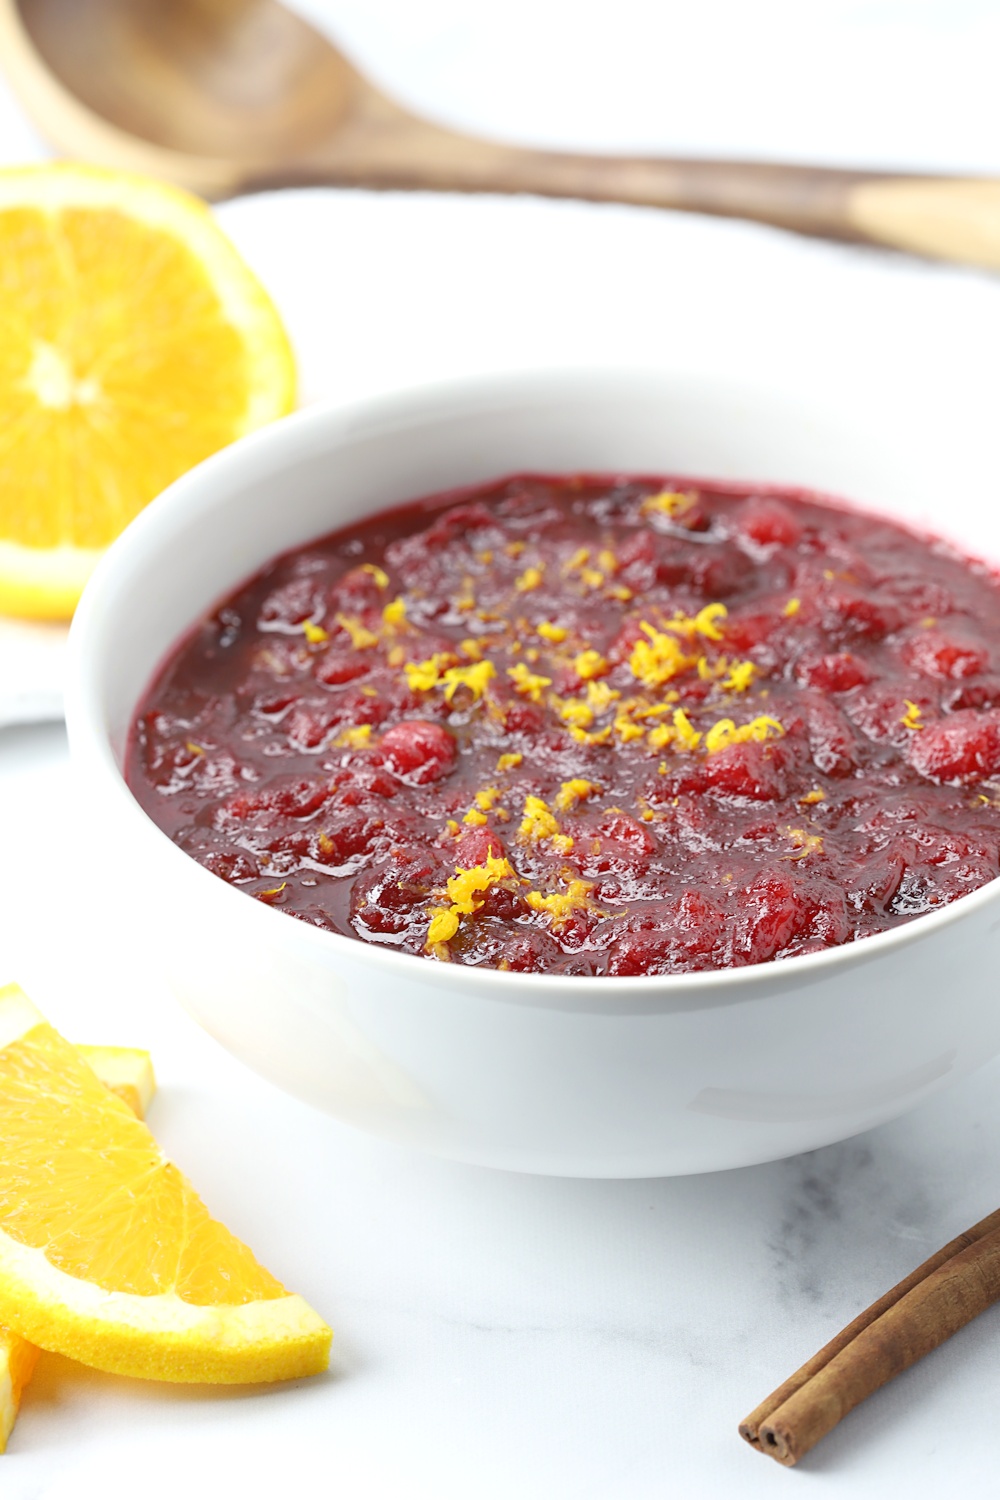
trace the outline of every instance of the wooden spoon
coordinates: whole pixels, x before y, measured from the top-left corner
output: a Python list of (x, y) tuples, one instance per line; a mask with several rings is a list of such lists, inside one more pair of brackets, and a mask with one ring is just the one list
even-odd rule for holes
[(274, 0), (0, 0), (0, 54), (11, 82), (43, 133), (60, 149), (75, 158), (150, 173), (214, 198), (265, 188), (319, 183), (343, 186), (522, 193), (623, 202), (750, 219), (823, 237), (872, 242), (948, 260), (1000, 270), (1000, 181), (844, 170), (764, 163), (592, 155), (525, 149), (470, 137), (411, 114), (370, 84), (327, 39)]

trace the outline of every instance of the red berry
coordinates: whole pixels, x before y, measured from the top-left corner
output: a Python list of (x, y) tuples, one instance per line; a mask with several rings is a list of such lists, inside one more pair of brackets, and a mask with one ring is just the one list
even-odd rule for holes
[(914, 702), (921, 715), (926, 715), (935, 709), (934, 700), (924, 692), (913, 689), (909, 696), (902, 684), (895, 686), (875, 683), (856, 689), (844, 703), (844, 708), (851, 720), (873, 742), (905, 746), (915, 732), (903, 721), (914, 719), (909, 705)]
[[(625, 814), (609, 814), (596, 825), (596, 834), (586, 855), (587, 868), (592, 873), (624, 873), (629, 871), (646, 869), (657, 850), (657, 841), (644, 825)], [(585, 841), (581, 838), (581, 849)]]
[(927, 629), (907, 642), (903, 649), (903, 656), (911, 666), (928, 677), (947, 680), (963, 679), (988, 670), (989, 654), (983, 643), (976, 643), (932, 629)]
[(944, 712), (951, 713), (963, 709), (987, 709), (1000, 707), (1000, 677), (989, 675), (976, 682), (965, 682), (948, 691), (942, 698), (941, 707)]
[(963, 710), (944, 718), (913, 735), (907, 757), (917, 771), (931, 781), (953, 785), (970, 785), (996, 774), (1000, 769), (1000, 710), (985, 711)]
[(871, 674), (866, 664), (850, 652), (845, 651), (817, 656), (804, 656), (796, 665), (796, 677), (801, 684), (819, 689), (826, 692), (844, 692), (869, 682)]
[(496, 526), (496, 517), (484, 506), (477, 502), (458, 506), (445, 511), (425, 532), (422, 539), (427, 549), (434, 550), (444, 547), (456, 539), (465, 537), (471, 532), (490, 529)]
[(271, 828), (284, 819), (308, 818), (320, 808), (330, 795), (330, 789), (325, 781), (318, 782), (305, 779), (295, 779), (238, 793), (217, 809), (216, 824), (234, 819), (253, 823), (257, 828)]
[(738, 530), (758, 548), (767, 549), (783, 546), (793, 547), (801, 537), (802, 527), (787, 506), (777, 499), (766, 497), (752, 497), (739, 508), (736, 519)]
[(858, 765), (858, 744), (853, 730), (842, 712), (833, 704), (818, 698), (807, 705), (806, 713), (812, 761), (821, 772), (834, 776), (848, 776)]
[(751, 964), (771, 959), (789, 950), (798, 951), (809, 942), (823, 946), (844, 941), (850, 930), (843, 892), (829, 880), (795, 879), (783, 870), (771, 869), (763, 872), (739, 894), (739, 905), (732, 936), (732, 960), (735, 965)]
[(786, 772), (790, 758), (784, 747), (778, 743), (765, 743), (749, 741), (731, 745), (710, 755), (705, 763), (703, 774), (704, 785), (718, 793), (761, 801), (777, 800), (786, 794)]
[(267, 596), (261, 607), (258, 619), (259, 625), (281, 626), (290, 627), (298, 625), (322, 611), (324, 603), (321, 583), (313, 576), (299, 576), (284, 583)]
[(509, 735), (523, 735), (535, 740), (540, 736), (545, 722), (545, 711), (541, 706), (522, 700), (510, 700), (503, 704), (503, 715), (504, 727)]
[(770, 641), (786, 622), (780, 611), (756, 611), (732, 612), (725, 624), (725, 639), (727, 648), (731, 651), (745, 653)]
[(833, 640), (877, 642), (901, 627), (904, 617), (896, 605), (887, 601), (881, 601), (870, 595), (845, 585), (831, 588), (820, 600), (820, 613), (823, 626)]
[(697, 971), (714, 967), (719, 963), (722, 937), (725, 930), (725, 915), (715, 904), (697, 892), (686, 892), (679, 900), (648, 903), (627, 919), (614, 938), (606, 972), (613, 975), (663, 974), (684, 971)]
[(465, 826), (451, 849), (456, 866), (467, 869), (483, 865), (490, 856), (502, 858), (506, 852), (502, 842), (496, 833), (484, 826)]
[(360, 654), (344, 653), (329, 651), (323, 653), (317, 660), (314, 674), (317, 680), (329, 686), (342, 685), (367, 675), (371, 669), (370, 663)]
[(406, 720), (392, 727), (383, 735), (379, 747), (384, 764), (400, 780), (412, 785), (423, 785), (442, 778), (454, 768), (457, 752), (454, 737), (443, 726), (423, 720)]
[(314, 749), (321, 745), (341, 717), (339, 708), (330, 706), (329, 701), (307, 701), (295, 704), (284, 723), (288, 740), (298, 747), (306, 749)]

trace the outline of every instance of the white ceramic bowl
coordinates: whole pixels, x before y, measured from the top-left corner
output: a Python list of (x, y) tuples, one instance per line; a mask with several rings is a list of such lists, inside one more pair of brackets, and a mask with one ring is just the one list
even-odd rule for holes
[(944, 473), (902, 433), (876, 432), (877, 414), (831, 414), (705, 377), (605, 371), (504, 376), (394, 394), (346, 408), (309, 410), (232, 446), (175, 484), (132, 524), (96, 572), (73, 625), (67, 714), (72, 751), (95, 832), (118, 873), (107, 910), (109, 942), (120, 922), (136, 923), (147, 955), (189, 1010), (230, 1050), (291, 1093), (369, 1131), (457, 1159), (534, 1172), (608, 1177), (690, 1173), (754, 1163), (822, 1145), (888, 1120), (1000, 1051), (1000, 1016), (995, 979), (1000, 881), (889, 933), (822, 953), (732, 971), (660, 978), (587, 978), (516, 974), (440, 964), (317, 930), (249, 898), (188, 858), (140, 810), (121, 777), (123, 749), (135, 705), (160, 663), (186, 629), (274, 554), (409, 497), (522, 469), (652, 471), (802, 483), (941, 528), (970, 547), (1000, 557), (1000, 517), (981, 487), (942, 487)]

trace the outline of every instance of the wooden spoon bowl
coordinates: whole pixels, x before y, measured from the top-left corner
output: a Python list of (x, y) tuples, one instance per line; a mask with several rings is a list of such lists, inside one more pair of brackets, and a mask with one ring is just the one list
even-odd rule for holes
[(467, 136), (411, 114), (369, 83), (327, 39), (274, 0), (0, 0), (0, 54), (11, 82), (42, 131), (60, 150), (74, 157), (163, 177), (213, 199), (263, 188), (309, 184), (538, 194), (637, 204), (745, 218), (825, 237), (875, 243), (1000, 270), (1000, 182), (760, 163), (590, 155), (525, 149)]

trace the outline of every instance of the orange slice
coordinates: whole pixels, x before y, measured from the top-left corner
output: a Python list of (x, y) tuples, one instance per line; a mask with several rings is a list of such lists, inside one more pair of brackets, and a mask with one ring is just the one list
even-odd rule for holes
[(156, 1089), (155, 1077), (149, 1053), (141, 1049), (77, 1044), (75, 1048), (103, 1085), (121, 1098), (139, 1119), (144, 1118)]
[(173, 187), (130, 174), (65, 164), (0, 171), (0, 579), (0, 612), (30, 616), (68, 617), (100, 553), (147, 502), (192, 465), (238, 437), (293, 409), (296, 371), (287, 335), (267, 294), (200, 201)]
[(37, 1346), (5, 1328), (0, 1328), (0, 1456), (4, 1453), (18, 1414), (23, 1390), (30, 1380), (39, 1354)]
[[(149, 1054), (139, 1049), (82, 1045), (76, 1048), (103, 1084), (124, 1100), (139, 1118), (143, 1117), (155, 1090), (155, 1079)], [(23, 1390), (30, 1380), (39, 1352), (37, 1346), (8, 1329), (0, 1327), (0, 1454), (4, 1453), (16, 1420)]]
[(331, 1331), (300, 1297), (289, 1293), (222, 1224), (212, 1219), (186, 1179), (164, 1156), (150, 1133), (122, 1100), (108, 1091), (76, 1051), (48, 1025), (18, 988), (11, 986), (0, 993), (0, 1323), (34, 1344), (110, 1372), (173, 1381), (252, 1382), (286, 1379), (320, 1372), (328, 1363)]

